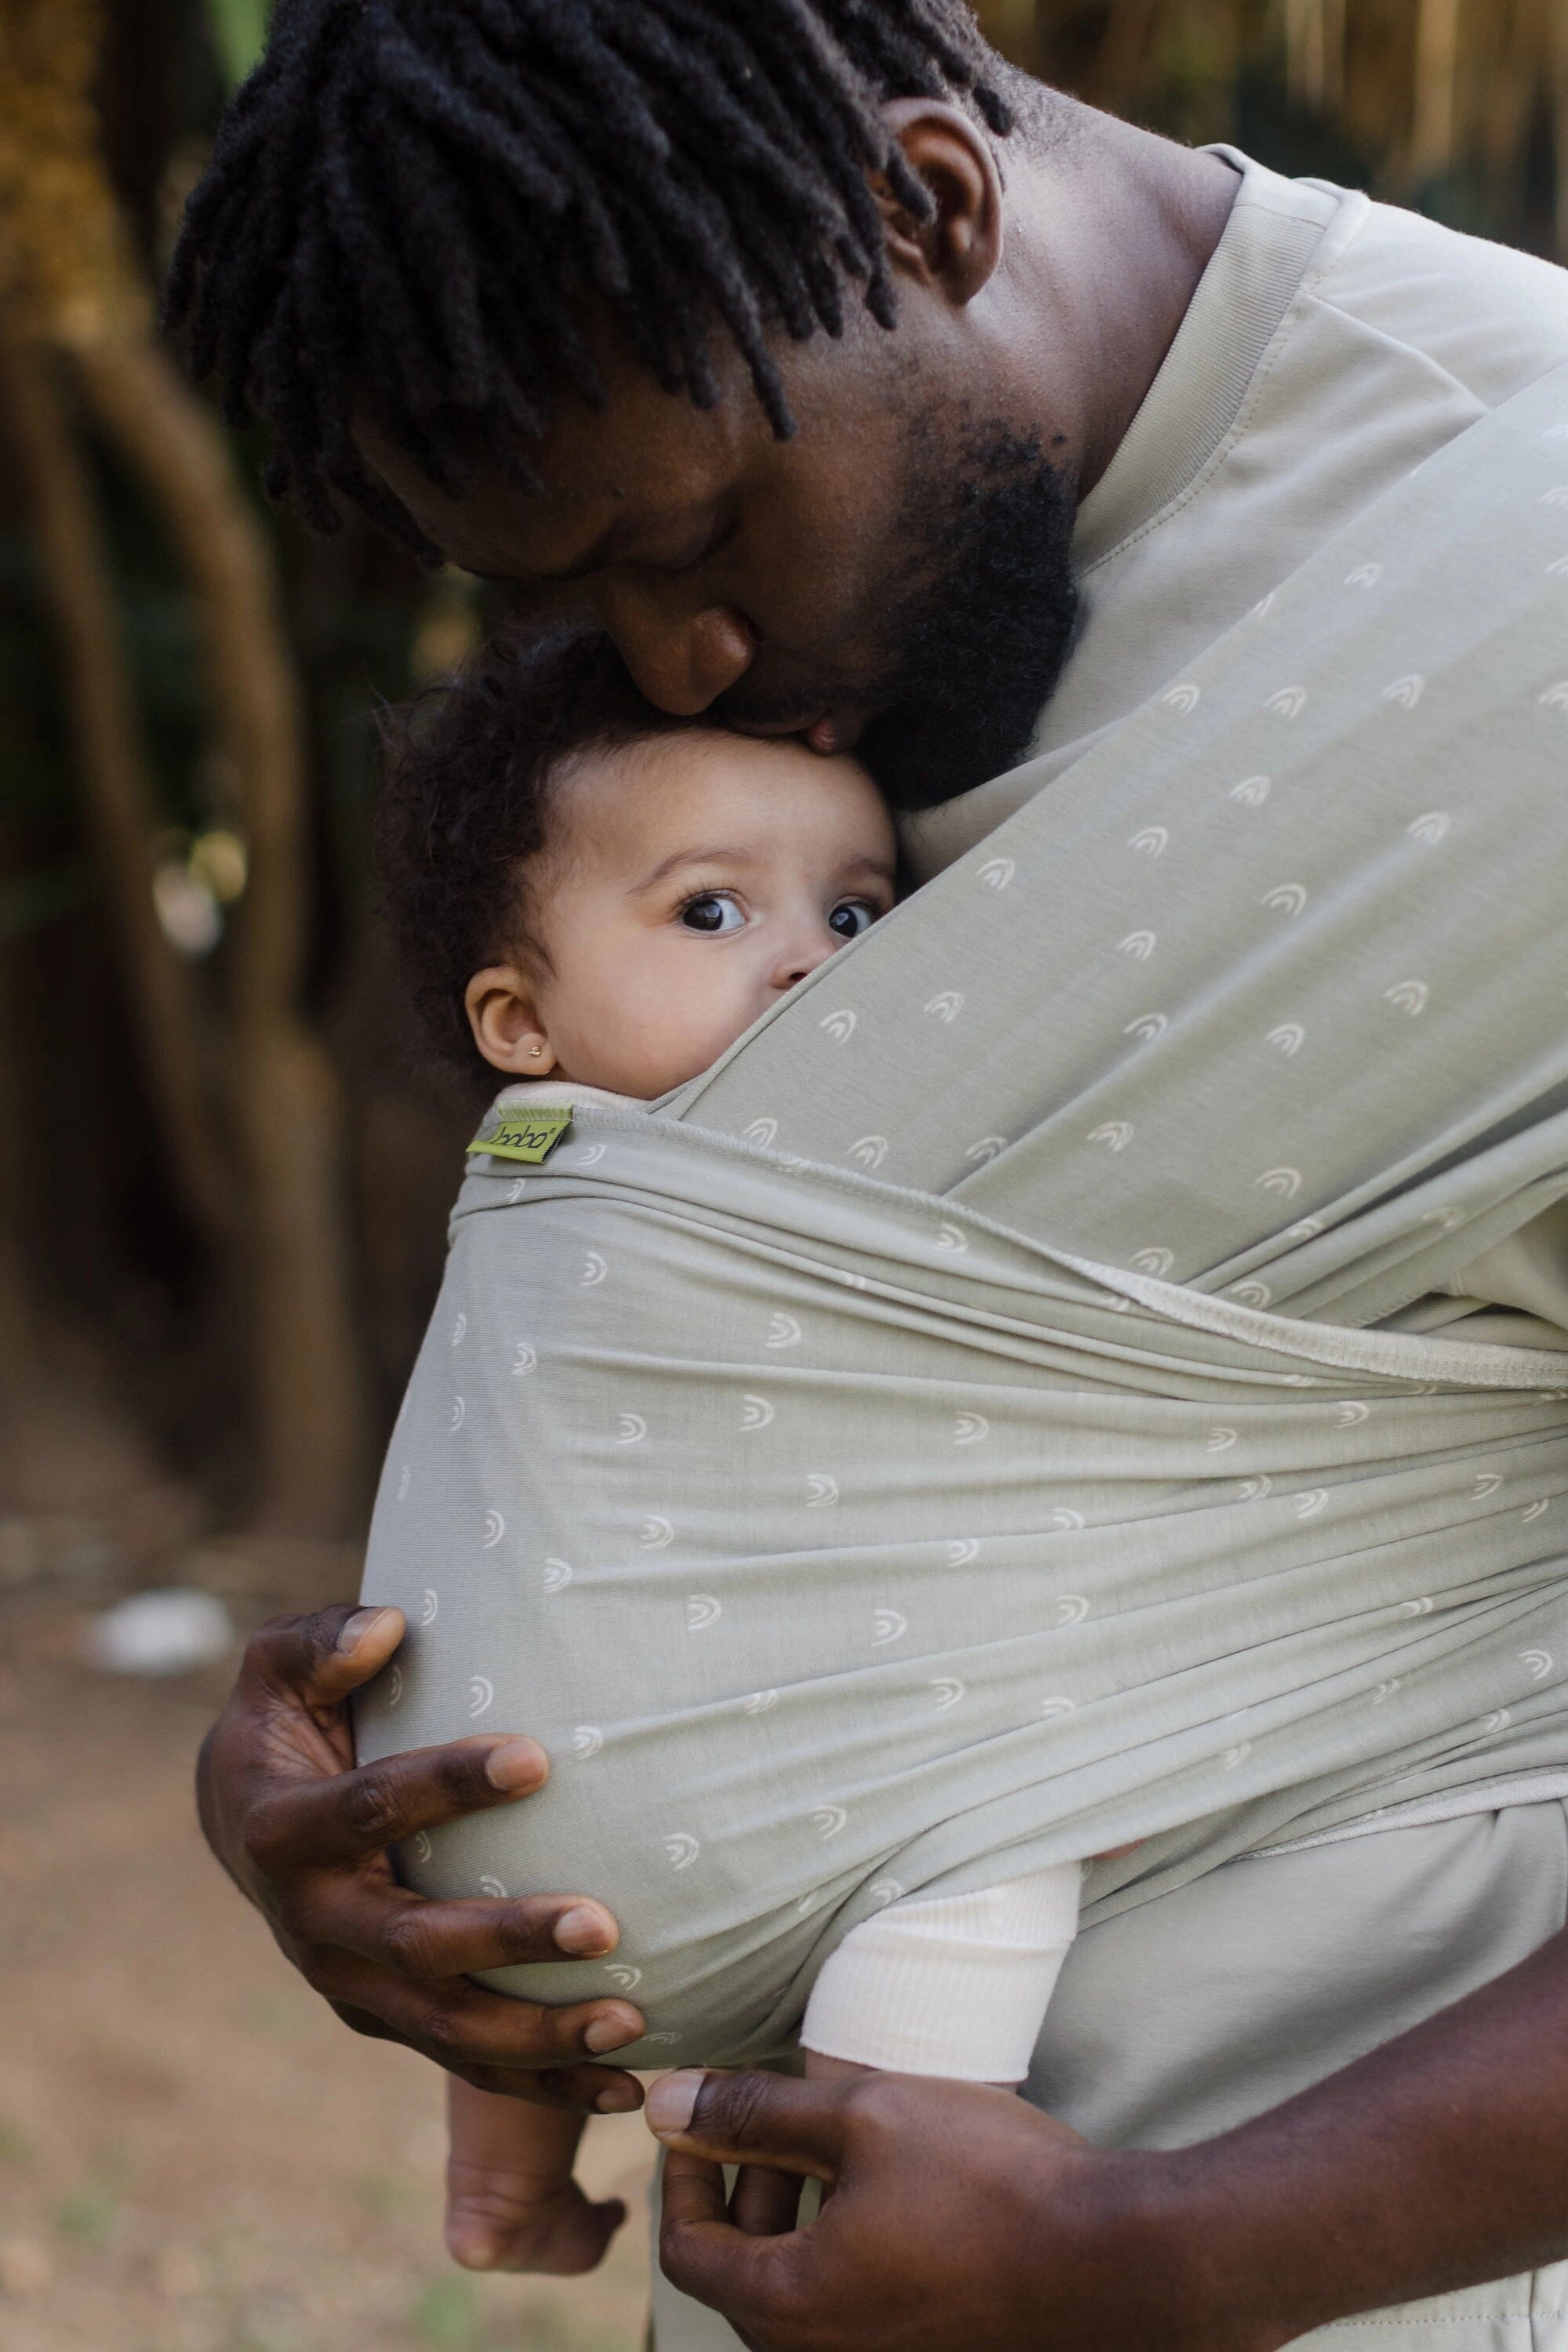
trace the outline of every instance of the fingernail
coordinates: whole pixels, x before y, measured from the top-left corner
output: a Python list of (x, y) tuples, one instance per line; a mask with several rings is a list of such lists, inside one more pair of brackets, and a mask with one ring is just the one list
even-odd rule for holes
[(555, 1920), (552, 1937), (559, 1949), (575, 1955), (591, 1957), (612, 1949), (615, 1938), (602, 1914), (588, 1906), (579, 1906), (568, 1910)]
[(583, 2036), (584, 2047), (595, 2054), (604, 2054), (640, 2039), (642, 2029), (640, 2022), (635, 2026), (628, 2025), (624, 2018), (607, 2013), (594, 2020), (585, 2029)]
[(386, 1607), (377, 1606), (358, 1611), (344, 1622), (336, 1639), (335, 1648), (341, 1654), (353, 1654), (365, 1637), (378, 1622), (392, 1612)]
[(504, 1742), (490, 1750), (485, 1761), (486, 1777), (495, 1789), (508, 1792), (514, 1792), (536, 1786), (546, 1777), (549, 1760), (536, 1742), (524, 1738)]
[(624, 2080), (609, 2084), (595, 2097), (595, 2109), (601, 2114), (634, 2112), (639, 2104), (638, 2088), (633, 2082)]
[(684, 2070), (665, 2075), (648, 2089), (646, 2100), (646, 2114), (649, 2128), (659, 2137), (682, 2134), (689, 2126), (705, 2078), (700, 2071)]

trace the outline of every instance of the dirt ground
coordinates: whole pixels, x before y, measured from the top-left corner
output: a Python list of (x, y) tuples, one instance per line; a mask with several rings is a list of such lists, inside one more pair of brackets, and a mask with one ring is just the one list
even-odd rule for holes
[(0, 1597), (0, 2342), (7, 2352), (632, 2352), (641, 2342), (646, 2297), (647, 2136), (637, 2117), (596, 2120), (588, 2133), (584, 2170), (595, 2194), (622, 2193), (634, 2210), (604, 2267), (579, 2282), (470, 2278), (447, 2263), (439, 2237), (440, 2085), (434, 2071), (410, 2054), (354, 2038), (292, 1974), (201, 1844), (189, 1796), (192, 1756), (228, 1680), (222, 1670), (153, 1684), (100, 1675), (76, 1662), (81, 1613), (34, 1589)]

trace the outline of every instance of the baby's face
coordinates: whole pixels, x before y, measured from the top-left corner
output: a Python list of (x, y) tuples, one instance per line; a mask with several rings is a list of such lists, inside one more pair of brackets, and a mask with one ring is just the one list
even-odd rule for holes
[(782, 995), (894, 904), (895, 838), (887, 808), (864, 770), (849, 758), (821, 758), (795, 740), (762, 740), (718, 732), (679, 733), (585, 756), (557, 784), (552, 845), (531, 880), (534, 929), (547, 950), (550, 969), (512, 974), (511, 1012), (500, 971), (476, 976), (468, 998), (481, 1051), (498, 1066), (521, 1076), (556, 1076), (648, 1100), (699, 1075)]

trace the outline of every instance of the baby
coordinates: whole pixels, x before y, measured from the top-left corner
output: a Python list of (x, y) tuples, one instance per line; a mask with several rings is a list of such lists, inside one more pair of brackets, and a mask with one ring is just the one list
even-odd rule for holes
[[(648, 1106), (704, 1070), (784, 994), (894, 907), (898, 855), (891, 816), (868, 775), (852, 758), (817, 756), (796, 739), (757, 740), (663, 716), (643, 702), (598, 642), (501, 642), (395, 743), (378, 820), (378, 864), (405, 972), (434, 1045), (472, 1082), (498, 1070), (512, 1080), (497, 1107), (567, 1108), (576, 1101)], [(879, 2066), (1015, 2085), (1023, 2076), (1077, 1918), (1079, 1867), (1074, 1863), (969, 1894), (900, 1902), (853, 1929), (819, 1972), (800, 2032), (809, 2074)], [(592, 2205), (572, 2178), (582, 2118), (453, 2083), (447, 2245), (468, 2266), (574, 2273), (595, 2264), (623, 2215), (618, 2204)]]

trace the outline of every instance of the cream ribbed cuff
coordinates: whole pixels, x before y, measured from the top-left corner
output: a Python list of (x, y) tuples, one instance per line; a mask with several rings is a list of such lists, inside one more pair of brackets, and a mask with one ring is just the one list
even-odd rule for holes
[(1024, 2078), (1061, 1964), (1077, 1931), (1082, 1866), (1073, 1862), (973, 1893), (902, 1902), (858, 1925), (829, 1958), (816, 1981), (800, 2035), (810, 2051), (882, 2069), (984, 2082), (1012, 2083)]

